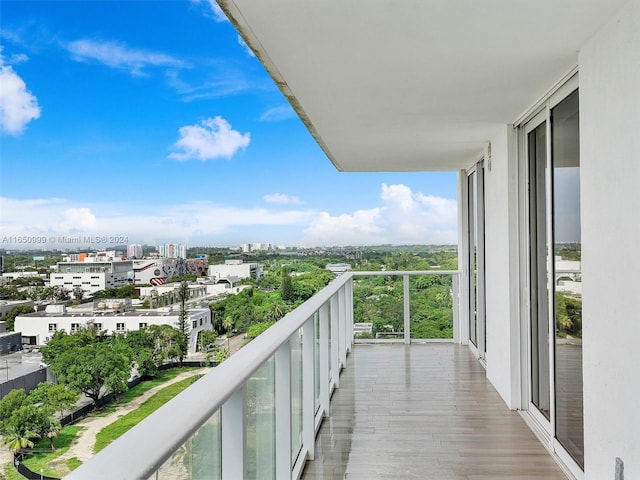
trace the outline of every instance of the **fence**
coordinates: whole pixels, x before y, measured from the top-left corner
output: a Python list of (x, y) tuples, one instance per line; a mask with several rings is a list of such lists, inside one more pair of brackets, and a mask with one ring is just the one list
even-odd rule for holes
[(10, 392), (15, 389), (24, 389), (26, 393), (27, 393), (36, 388), (39, 383), (47, 381), (47, 368), (41, 368), (41, 369), (16, 378), (12, 379), (0, 384), (0, 399), (1, 399)]

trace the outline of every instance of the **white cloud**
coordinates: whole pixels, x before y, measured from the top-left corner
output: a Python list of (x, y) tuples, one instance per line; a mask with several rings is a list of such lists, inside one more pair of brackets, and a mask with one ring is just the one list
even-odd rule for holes
[(271, 122), (275, 122), (292, 118), (296, 118), (296, 114), (291, 106), (287, 104), (288, 105), (283, 105), (269, 109), (262, 114), (259, 119), (261, 121)]
[(129, 71), (132, 75), (137, 76), (144, 74), (143, 70), (148, 67), (180, 67), (184, 66), (184, 62), (171, 56), (162, 53), (130, 48), (123, 43), (83, 39), (70, 42), (66, 46), (67, 49), (77, 61), (96, 61), (110, 67)]
[[(3, 213), (0, 219), (0, 241), (7, 237), (26, 235), (40, 235), (53, 242), (65, 235), (128, 237), (129, 242), (153, 244), (168, 241), (179, 241), (192, 245), (238, 245), (259, 237), (270, 243), (314, 246), (396, 244), (455, 244), (457, 240), (457, 200), (432, 196), (413, 191), (405, 185), (382, 185), (379, 204), (366, 209), (334, 214), (291, 206), (283, 210), (282, 204), (257, 208), (245, 208), (204, 201), (167, 205), (131, 203), (111, 204), (88, 204), (57, 198), (19, 200), (0, 197), (0, 209)], [(284, 194), (270, 194), (271, 199), (288, 199), (295, 198)], [(25, 247), (4, 242), (1, 247), (8, 249)], [(49, 244), (50, 249), (61, 247)]]
[(242, 134), (232, 128), (228, 122), (219, 116), (201, 121), (199, 125), (182, 126), (179, 130), (180, 138), (172, 147), (178, 151), (171, 153), (168, 157), (178, 160), (200, 159), (204, 161), (219, 158), (230, 158), (240, 150), (246, 148), (250, 142), (250, 132)]
[(268, 203), (277, 204), (298, 204), (302, 203), (299, 197), (295, 196), (291, 196), (286, 194), (280, 193), (274, 193), (272, 194), (266, 194), (263, 196), (263, 200)]
[(319, 215), (305, 231), (304, 245), (372, 245), (385, 243), (400, 244), (453, 244), (457, 242), (457, 200), (449, 199), (412, 192), (410, 188), (402, 184), (389, 186), (383, 184), (381, 190), (381, 205), (371, 209), (335, 215), (324, 212)]
[(199, 5), (204, 5), (205, 9), (205, 15), (210, 18), (213, 18), (217, 22), (224, 22), (228, 21), (227, 17), (223, 11), (215, 0), (192, 0), (192, 3)]
[[(25, 83), (22, 79), (13, 69), (10, 65), (5, 65), (1, 49), (0, 50), (0, 130), (11, 135), (17, 135), (21, 133), (29, 122), (40, 117), (41, 110), (37, 99), (32, 93), (28, 91)], [(17, 55), (19, 61), (13, 63), (18, 63), (25, 60), (26, 56)]]
[(243, 72), (227, 65), (221, 66), (215, 62), (206, 64), (207, 75), (208, 79), (201, 81), (195, 81), (192, 79), (188, 81), (184, 79), (181, 71), (175, 70), (168, 70), (165, 74), (169, 85), (175, 89), (182, 97), (183, 100), (188, 102), (196, 100), (225, 97), (223, 96), (233, 95), (252, 90), (255, 91), (268, 89), (262, 84), (256, 82), (254, 78), (250, 78)]
[(19, 53), (21, 54), (13, 54), (7, 62), (7, 64), (13, 65), (17, 65), (18, 64), (23, 63), (29, 60), (29, 57), (25, 54)]
[[(130, 242), (154, 244), (165, 241), (206, 242), (213, 244), (220, 241), (221, 236), (246, 229), (252, 232), (292, 227), (298, 230), (309, 224), (315, 212), (303, 210), (271, 210), (267, 208), (243, 208), (215, 204), (207, 201), (168, 205), (95, 204), (79, 206), (69, 199), (34, 199), (22, 200), (0, 197), (0, 209), (3, 213), (0, 223), (0, 242), (7, 239), (1, 246), (6, 249), (21, 248), (20, 244), (8, 242), (14, 236), (43, 236), (51, 249), (58, 238), (66, 235), (87, 236), (128, 237)], [(247, 240), (243, 237), (237, 239), (235, 245)]]
[(68, 232), (82, 232), (91, 231), (96, 225), (96, 218), (90, 208), (81, 207), (79, 208), (69, 208), (62, 213), (62, 223), (59, 224), (59, 228), (63, 231)]

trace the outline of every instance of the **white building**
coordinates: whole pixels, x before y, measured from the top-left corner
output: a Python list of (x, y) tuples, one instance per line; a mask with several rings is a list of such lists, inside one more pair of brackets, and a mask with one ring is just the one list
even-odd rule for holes
[(166, 244), (162, 244), (157, 247), (159, 253), (161, 257), (166, 258), (178, 258), (187, 259), (187, 247), (183, 244), (178, 244), (168, 243)]
[(133, 266), (134, 284), (142, 284), (161, 285), (165, 283), (169, 280), (172, 273), (172, 264), (165, 259), (162, 258), (158, 259), (138, 259), (132, 260)]
[(327, 264), (325, 268), (333, 273), (337, 276), (349, 270), (352, 268), (351, 264), (343, 263), (337, 263), (335, 264)]
[(138, 244), (129, 244), (131, 245), (127, 245), (127, 258), (130, 259), (139, 259), (143, 258), (143, 252), (142, 245)]
[(276, 249), (276, 247), (269, 243), (246, 243), (248, 244), (243, 244), (239, 247), (243, 253), (248, 253), (260, 251), (271, 251)]
[[(32, 345), (45, 345), (56, 331), (61, 330), (71, 333), (92, 324), (99, 330), (106, 330), (108, 334), (125, 332), (145, 328), (151, 325), (169, 325), (177, 327), (179, 314), (179, 309), (171, 306), (152, 310), (129, 310), (125, 308), (126, 301), (121, 299), (94, 301), (94, 308), (82, 308), (66, 309), (64, 305), (57, 305), (49, 307), (44, 311), (16, 317), (15, 330), (22, 332), (23, 342)], [(189, 317), (188, 322), (190, 330), (189, 353), (195, 353), (197, 349), (197, 338), (200, 331), (212, 329), (210, 309), (206, 308), (194, 308), (188, 310)]]
[(226, 260), (224, 264), (210, 265), (208, 268), (208, 275), (210, 279), (216, 282), (223, 278), (230, 277), (237, 277), (241, 279), (250, 278), (257, 280), (261, 278), (263, 274), (262, 266), (257, 263), (243, 263), (242, 260), (233, 259), (231, 260)]
[(61, 286), (71, 293), (75, 287), (79, 287), (87, 294), (92, 294), (98, 291), (108, 288), (117, 288), (128, 285), (134, 280), (133, 261), (98, 261), (88, 256), (84, 261), (72, 262), (61, 262), (57, 264), (57, 271), (50, 276), (50, 286)]

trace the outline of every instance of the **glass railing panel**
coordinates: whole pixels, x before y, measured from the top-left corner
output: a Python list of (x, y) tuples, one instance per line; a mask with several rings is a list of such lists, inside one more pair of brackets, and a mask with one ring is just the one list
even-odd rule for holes
[(272, 356), (268, 361), (263, 364), (251, 377), (246, 384), (246, 451), (247, 459), (246, 480), (271, 480), (275, 478), (275, 389), (274, 360)]
[(453, 339), (453, 304), (452, 275), (438, 274), (430, 274), (428, 275), (410, 275), (409, 280), (410, 311), (411, 339)]
[(396, 339), (402, 342), (404, 335), (403, 290), (403, 275), (366, 275), (354, 277), (353, 282), (353, 299), (354, 339)]
[(301, 328), (291, 337), (290, 343), (291, 349), (291, 431), (292, 463), (295, 461), (302, 447), (303, 409), (303, 376), (302, 343), (303, 340)]
[(222, 479), (221, 464), (221, 432), (220, 411), (218, 410), (210, 419), (199, 428), (197, 432), (176, 450), (172, 455), (149, 480), (187, 480), (208, 479), (215, 480)]

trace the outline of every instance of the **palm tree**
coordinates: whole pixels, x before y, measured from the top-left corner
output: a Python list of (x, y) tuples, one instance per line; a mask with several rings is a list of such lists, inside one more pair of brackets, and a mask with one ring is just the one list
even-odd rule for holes
[(284, 316), (284, 310), (283, 305), (279, 302), (277, 301), (272, 304), (271, 310), (271, 314), (275, 322), (276, 321), (277, 321)]
[(228, 333), (233, 329), (234, 325), (234, 321), (232, 317), (230, 316), (226, 316), (223, 322), (223, 329), (224, 327), (226, 333)]
[(34, 443), (31, 439), (41, 438), (39, 434), (33, 431), (24, 431), (14, 425), (10, 425), (4, 433), (2, 441), (14, 453), (24, 448), (33, 448)]
[(62, 428), (61, 424), (59, 420), (53, 416), (49, 416), (47, 419), (47, 422), (45, 426), (45, 431), (43, 432), (50, 442), (52, 450), (56, 450), (54, 443), (54, 439), (58, 436)]

